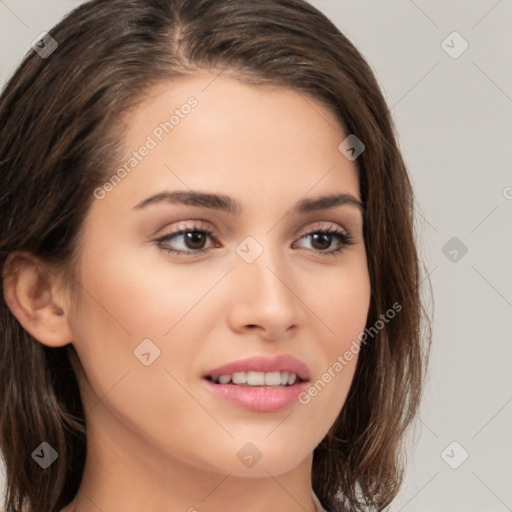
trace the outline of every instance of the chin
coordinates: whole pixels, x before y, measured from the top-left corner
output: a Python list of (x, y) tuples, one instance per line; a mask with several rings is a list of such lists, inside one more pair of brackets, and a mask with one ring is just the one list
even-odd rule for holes
[[(226, 464), (217, 469), (221, 472), (229, 473), (233, 476), (248, 478), (268, 478), (269, 474), (273, 476), (277, 476), (288, 473), (301, 464), (307, 456), (299, 454), (295, 445), (290, 447), (286, 454), (282, 448), (277, 450), (266, 449), (262, 449), (259, 454), (252, 448), (246, 448), (245, 452), (241, 450), (236, 454), (234, 459), (228, 455), (226, 458)], [(252, 458), (250, 454), (253, 449)]]

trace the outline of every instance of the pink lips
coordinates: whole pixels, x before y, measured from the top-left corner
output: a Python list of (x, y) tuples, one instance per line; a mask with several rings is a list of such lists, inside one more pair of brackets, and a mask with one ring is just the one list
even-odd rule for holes
[[(297, 402), (300, 394), (306, 390), (309, 385), (309, 369), (304, 363), (289, 355), (280, 355), (272, 357), (258, 356), (232, 362), (216, 368), (203, 375), (203, 381), (207, 389), (219, 397), (239, 407), (258, 412), (274, 412), (290, 406)], [(293, 385), (278, 387), (252, 386), (243, 386), (231, 384), (218, 384), (214, 382), (219, 376), (247, 371), (268, 372), (279, 371), (297, 374), (298, 379)]]

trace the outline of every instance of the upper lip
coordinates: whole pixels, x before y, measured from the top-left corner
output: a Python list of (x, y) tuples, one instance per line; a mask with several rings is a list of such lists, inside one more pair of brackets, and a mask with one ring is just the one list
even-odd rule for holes
[(301, 380), (305, 381), (309, 380), (309, 369), (306, 364), (292, 356), (285, 354), (275, 356), (255, 356), (244, 359), (234, 361), (210, 370), (203, 375), (203, 378), (210, 377), (213, 381), (222, 375), (230, 375), (236, 372), (246, 372), (250, 371), (265, 372), (287, 372), (296, 374)]

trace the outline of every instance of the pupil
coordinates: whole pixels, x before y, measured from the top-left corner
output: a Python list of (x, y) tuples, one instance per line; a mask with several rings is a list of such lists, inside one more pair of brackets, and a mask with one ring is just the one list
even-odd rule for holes
[(330, 235), (325, 233), (317, 233), (313, 234), (313, 247), (317, 241), (318, 242), (319, 239), (323, 239), (324, 244), (320, 243), (321, 247), (316, 247), (321, 249), (325, 249), (329, 247), (331, 242), (330, 239)]
[(203, 233), (196, 231), (191, 231), (193, 232), (188, 232), (186, 235), (187, 243), (188, 241), (189, 248), (194, 249), (201, 249), (204, 244), (204, 240)]

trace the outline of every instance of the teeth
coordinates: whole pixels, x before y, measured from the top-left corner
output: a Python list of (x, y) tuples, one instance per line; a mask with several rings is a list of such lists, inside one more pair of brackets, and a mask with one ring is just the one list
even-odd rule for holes
[(235, 372), (232, 376), (232, 382), (235, 384), (246, 384), (247, 381), (246, 374), (245, 372)]
[(279, 386), (281, 383), (281, 377), (280, 372), (276, 371), (277, 372), (269, 372), (264, 374), (264, 377), (265, 385), (270, 386)]
[(282, 386), (293, 385), (297, 380), (296, 374), (287, 372), (280, 372), (276, 371), (272, 372), (262, 372), (251, 371), (247, 372), (236, 372), (231, 375), (227, 374), (219, 376), (215, 382), (219, 384), (228, 384), (231, 382), (236, 385), (257, 386)]
[(258, 385), (256, 386), (261, 386), (265, 384), (265, 374), (261, 372), (260, 372), (251, 371), (247, 372), (247, 384), (253, 386)]

